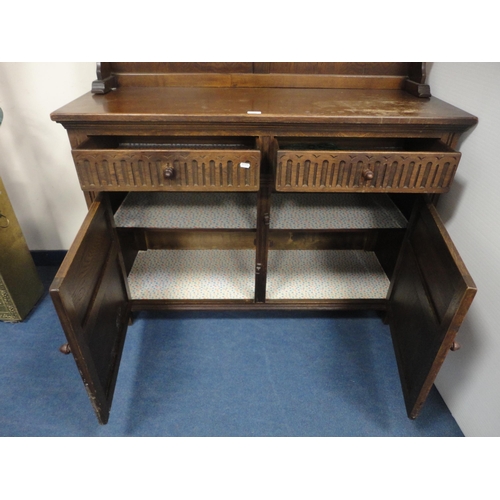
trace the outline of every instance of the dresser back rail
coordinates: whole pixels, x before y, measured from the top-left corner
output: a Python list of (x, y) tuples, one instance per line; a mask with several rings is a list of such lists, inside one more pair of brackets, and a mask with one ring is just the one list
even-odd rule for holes
[(253, 63), (146, 63), (98, 63), (97, 78), (92, 87), (94, 93), (105, 93), (114, 88), (128, 86), (145, 86), (232, 87), (322, 88), (355, 89), (404, 89), (408, 80), (424, 86), (425, 74), (425, 65), (421, 63), (320, 63), (291, 63), (281, 62)]

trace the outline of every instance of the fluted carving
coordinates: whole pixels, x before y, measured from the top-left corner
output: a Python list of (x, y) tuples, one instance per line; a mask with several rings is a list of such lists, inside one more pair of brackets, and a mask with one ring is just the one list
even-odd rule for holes
[(448, 190), (459, 162), (460, 153), (451, 152), (439, 153), (383, 153), (373, 152), (359, 153), (337, 152), (333, 153), (325, 152), (318, 153), (299, 151), (289, 152), (278, 152), (276, 172), (276, 189), (282, 191), (362, 191), (377, 192), (390, 190), (396, 192), (443, 192)]
[(163, 190), (210, 191), (258, 191), (259, 181), (260, 151), (211, 151), (207, 152), (193, 151), (169, 152), (129, 152), (74, 150), (73, 155), (81, 186), (85, 190)]

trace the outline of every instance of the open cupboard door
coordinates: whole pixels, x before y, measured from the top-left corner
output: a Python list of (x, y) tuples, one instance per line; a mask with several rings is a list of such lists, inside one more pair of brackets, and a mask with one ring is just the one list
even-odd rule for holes
[(471, 304), (476, 292), (475, 285), (447, 232), (434, 206), (419, 200), (410, 221), (408, 233), (403, 244), (389, 293), (389, 313), (391, 332), (397, 360), (407, 412), (410, 418), (416, 418), (433, 384), (439, 370), (454, 341), (455, 336)]
[(100, 423), (107, 424), (129, 318), (128, 287), (108, 197), (101, 193), (91, 206), (83, 224), (79, 231), (50, 288), (50, 293), (68, 341), (71, 352), (74, 357), (91, 401)]

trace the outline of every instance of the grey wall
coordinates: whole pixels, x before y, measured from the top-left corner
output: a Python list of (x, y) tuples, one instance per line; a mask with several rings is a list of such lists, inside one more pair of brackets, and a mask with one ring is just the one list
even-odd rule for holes
[(463, 138), (460, 148), (462, 155), (455, 182), (450, 191), (441, 198), (438, 209), (459, 251), (478, 287), (478, 293), (457, 339), (462, 345), (462, 349), (449, 355), (438, 377), (436, 385), (462, 430), (466, 436), (500, 436), (500, 362), (500, 335), (497, 328), (500, 323), (500, 230), (500, 172), (496, 150), (500, 135), (500, 96), (498, 91), (500, 79), (500, 63), (433, 63), (430, 68), (428, 80), (433, 94), (479, 117), (479, 124)]

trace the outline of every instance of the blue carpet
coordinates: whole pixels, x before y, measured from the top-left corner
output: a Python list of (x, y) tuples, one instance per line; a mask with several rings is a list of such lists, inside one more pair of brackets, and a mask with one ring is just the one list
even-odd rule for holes
[[(463, 436), (461, 431), (434, 387), (419, 418), (414, 422), (407, 418), (388, 327), (373, 312), (351, 314), (275, 312), (218, 312), (140, 313), (128, 332), (109, 423), (105, 426), (98, 425), (72, 356), (63, 356), (57, 349), (66, 341), (47, 292), (25, 322), (14, 324), (0, 323), (0, 436), (9, 436)], [(38, 266), (47, 290), (56, 270), (55, 266)]]

